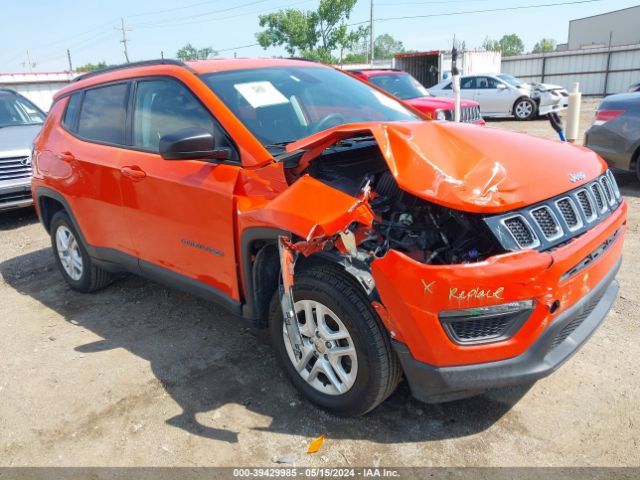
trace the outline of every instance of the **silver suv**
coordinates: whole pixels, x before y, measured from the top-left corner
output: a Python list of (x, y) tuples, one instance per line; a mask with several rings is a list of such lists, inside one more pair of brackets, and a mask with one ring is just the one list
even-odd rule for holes
[(41, 127), (46, 115), (40, 109), (27, 99), (12, 90), (0, 89), (0, 211), (28, 206), (32, 201), (30, 182), (31, 178), (31, 150), (33, 141)]

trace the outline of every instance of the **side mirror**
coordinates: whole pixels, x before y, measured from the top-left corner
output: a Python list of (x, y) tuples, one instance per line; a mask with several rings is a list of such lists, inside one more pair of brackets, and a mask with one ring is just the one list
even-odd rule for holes
[(212, 133), (202, 128), (188, 128), (162, 136), (159, 143), (159, 152), (163, 159), (168, 160), (188, 160), (192, 159), (201, 160), (225, 160), (229, 159), (231, 155), (230, 149), (226, 148), (215, 148), (215, 139)]
[(497, 85), (497, 89), (502, 90), (508, 89), (507, 88), (507, 86), (501, 83), (498, 83)]

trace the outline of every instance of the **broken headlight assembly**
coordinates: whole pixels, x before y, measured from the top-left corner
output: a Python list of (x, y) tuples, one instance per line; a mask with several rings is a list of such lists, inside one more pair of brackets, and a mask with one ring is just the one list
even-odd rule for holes
[(505, 340), (514, 335), (527, 320), (535, 308), (535, 300), (518, 301), (489, 306), (485, 306), (466, 309), (440, 311), (438, 317), (446, 333), (453, 342), (462, 345), (481, 344)]

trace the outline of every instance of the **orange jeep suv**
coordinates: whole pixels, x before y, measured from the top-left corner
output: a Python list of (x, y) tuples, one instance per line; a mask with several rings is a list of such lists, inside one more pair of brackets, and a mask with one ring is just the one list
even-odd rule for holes
[(606, 164), (593, 152), (578, 146), (468, 124), (426, 120), (421, 113), (377, 88), (329, 67), (303, 61), (232, 59), (182, 63), (168, 60), (131, 64), (81, 76), (59, 92), (33, 149), (33, 195), (40, 219), (51, 236), (53, 252), (65, 280), (75, 291), (90, 292), (107, 286), (117, 271), (138, 274), (220, 303), (234, 313), (269, 329), (275, 353), (293, 384), (313, 402), (339, 415), (357, 415), (369, 412), (389, 396), (404, 375), (416, 399), (435, 403), (477, 394), (489, 388), (533, 381), (551, 373), (579, 349), (604, 319), (619, 290), (614, 278), (620, 266), (627, 207)]

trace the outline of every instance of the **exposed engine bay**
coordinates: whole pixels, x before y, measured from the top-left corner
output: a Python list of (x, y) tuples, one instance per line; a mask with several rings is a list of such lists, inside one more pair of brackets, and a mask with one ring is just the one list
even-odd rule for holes
[(357, 137), (342, 141), (327, 149), (310, 164), (306, 172), (313, 178), (356, 198), (364, 191), (370, 189), (371, 193), (368, 202), (376, 216), (372, 227), (358, 247), (372, 257), (383, 257), (390, 248), (400, 251), (417, 261), (429, 264), (450, 264), (476, 262), (504, 251), (484, 222), (479, 214), (468, 213), (443, 207), (419, 198), (400, 189), (390, 171), (373, 137)]

